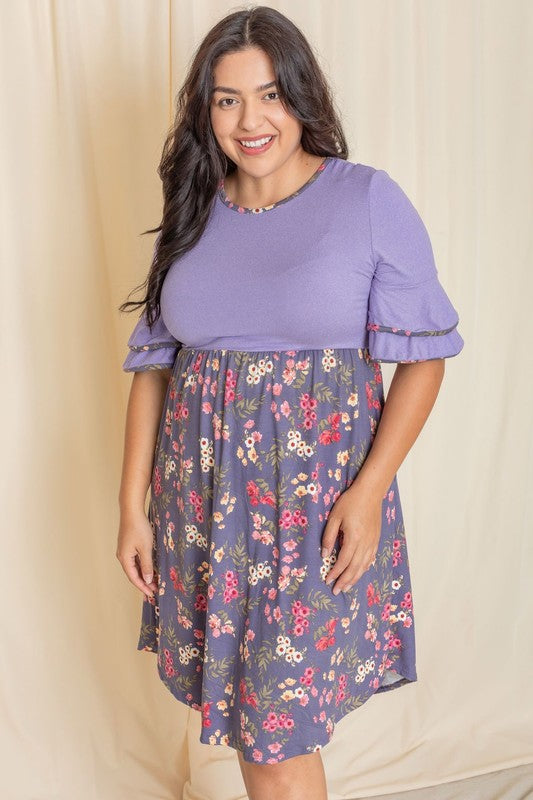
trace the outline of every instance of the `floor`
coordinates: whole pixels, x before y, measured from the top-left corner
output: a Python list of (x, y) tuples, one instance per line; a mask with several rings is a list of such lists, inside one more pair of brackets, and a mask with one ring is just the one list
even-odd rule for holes
[(513, 768), (501, 770), (462, 780), (427, 788), (398, 793), (375, 796), (364, 800), (533, 800), (533, 763)]

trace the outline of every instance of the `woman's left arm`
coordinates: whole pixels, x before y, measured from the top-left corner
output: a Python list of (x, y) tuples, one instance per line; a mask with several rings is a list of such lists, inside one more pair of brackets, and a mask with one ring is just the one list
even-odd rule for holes
[(328, 584), (337, 579), (334, 590), (334, 594), (353, 586), (373, 561), (377, 553), (381, 531), (381, 515), (383, 498), (399, 467), (416, 440), (434, 405), (443, 379), (445, 368), (445, 358), (440, 358), (406, 364), (398, 363), (390, 385), (371, 447), (363, 464), (352, 484), (339, 497), (330, 511), (322, 539), (323, 556), (329, 553), (341, 528), (343, 533), (343, 541), (337, 560), (325, 579)]
[(409, 364), (398, 364), (389, 388), (371, 448), (354, 482), (347, 491), (351, 490), (358, 483), (360, 489), (383, 498), (398, 469), (416, 440), (434, 405), (443, 379), (445, 368), (445, 358)]

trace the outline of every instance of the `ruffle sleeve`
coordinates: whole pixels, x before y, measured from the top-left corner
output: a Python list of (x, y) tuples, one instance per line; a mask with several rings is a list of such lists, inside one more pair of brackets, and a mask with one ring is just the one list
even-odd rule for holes
[(369, 190), (369, 208), (373, 255), (375, 268), (370, 287), (367, 322), (369, 354), (374, 361), (406, 363), (455, 356), (462, 350), (464, 342), (457, 329), (459, 319), (458, 314), (440, 282), (428, 233), (421, 217), (399, 185), (383, 170), (376, 170), (371, 179)]
[(177, 354), (182, 344), (176, 340), (168, 330), (160, 314), (153, 326), (151, 332), (147, 323), (145, 309), (139, 318), (128, 340), (129, 353), (123, 363), (122, 368), (125, 372), (143, 371), (153, 369), (172, 368)]

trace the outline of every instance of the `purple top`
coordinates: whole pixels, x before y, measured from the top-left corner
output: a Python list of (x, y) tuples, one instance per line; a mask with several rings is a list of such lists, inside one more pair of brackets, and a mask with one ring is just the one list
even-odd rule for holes
[(204, 234), (192, 249), (171, 265), (161, 288), (161, 315), (150, 333), (142, 313), (128, 341), (129, 351), (123, 365), (124, 372), (172, 367), (179, 347), (262, 351), (334, 348), (368, 348), (371, 358), (385, 362), (408, 362), (456, 356), (465, 344), (457, 329), (458, 315), (439, 280), (429, 237), (422, 219), (402, 189), (384, 170), (328, 156), (307, 182), (294, 193), (268, 207), (252, 209), (234, 205), (225, 193), (223, 181), (218, 188)]

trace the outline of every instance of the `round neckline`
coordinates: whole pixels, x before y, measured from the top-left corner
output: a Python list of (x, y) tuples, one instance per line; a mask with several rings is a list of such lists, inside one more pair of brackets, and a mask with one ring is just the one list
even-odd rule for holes
[(317, 168), (307, 181), (296, 190), (287, 196), (272, 204), (266, 206), (253, 208), (239, 205), (230, 200), (225, 191), (223, 178), (217, 190), (217, 195), (227, 208), (241, 214), (257, 214), (272, 210), (298, 196), (308, 188), (325, 170), (328, 164), (332, 160), (333, 156), (326, 156), (322, 162)]

